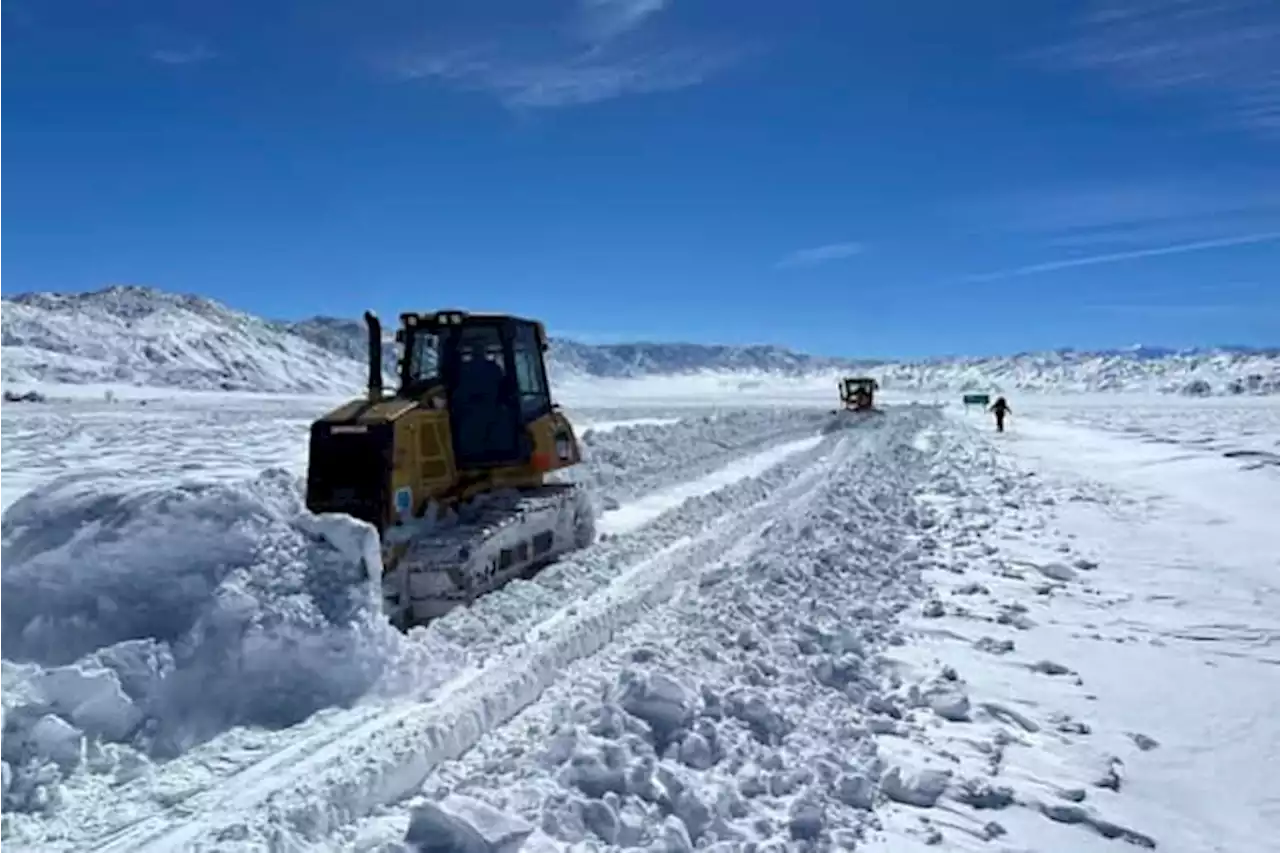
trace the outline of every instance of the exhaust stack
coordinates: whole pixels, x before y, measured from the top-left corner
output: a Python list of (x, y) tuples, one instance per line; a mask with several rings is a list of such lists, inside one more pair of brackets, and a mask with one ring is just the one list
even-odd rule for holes
[(367, 390), (368, 398), (372, 401), (382, 400), (383, 388), (382, 363), (382, 336), (380, 320), (372, 311), (365, 311), (364, 318), (367, 326), (368, 340), (368, 367)]

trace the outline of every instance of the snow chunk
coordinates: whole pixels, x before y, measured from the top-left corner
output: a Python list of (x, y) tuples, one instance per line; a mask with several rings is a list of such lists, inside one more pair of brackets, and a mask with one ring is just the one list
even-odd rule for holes
[(842, 774), (837, 780), (835, 786), (835, 796), (842, 803), (851, 807), (864, 810), (869, 810), (873, 807), (876, 790), (876, 786), (873, 780), (865, 776), (849, 774)]
[(795, 800), (790, 809), (788, 826), (792, 838), (796, 840), (816, 840), (823, 830), (825, 823), (825, 814), (821, 803), (800, 800)]
[(730, 716), (740, 720), (747, 725), (753, 736), (762, 743), (771, 745), (780, 743), (782, 738), (793, 728), (780, 711), (770, 705), (761, 695), (753, 693), (745, 697), (735, 696), (730, 698), (727, 710)]
[(477, 799), (455, 793), (436, 804), (425, 804), (414, 811), (405, 839), (408, 846), (418, 853), (515, 853), (536, 828), (518, 817), (508, 815)]
[(970, 702), (968, 696), (957, 686), (939, 687), (928, 694), (928, 703), (930, 707), (936, 714), (944, 719), (955, 722), (961, 722), (968, 721), (970, 717)]
[(1145, 751), (1149, 751), (1158, 747), (1159, 743), (1156, 739), (1139, 732), (1130, 732), (1129, 736), (1140, 750)]
[(65, 772), (73, 770), (80, 764), (83, 754), (83, 734), (68, 722), (53, 714), (45, 714), (26, 732), (32, 751), (38, 757), (52, 761)]
[(1037, 566), (1039, 572), (1050, 579), (1062, 582), (1068, 582), (1076, 579), (1077, 575), (1076, 570), (1064, 563), (1058, 562), (1050, 562), (1052, 563), (1041, 564)]
[(1047, 659), (1041, 659), (1028, 667), (1033, 671), (1052, 676), (1072, 674), (1072, 670), (1065, 665), (1055, 661)]
[(714, 755), (710, 744), (707, 739), (697, 732), (689, 732), (681, 743), (679, 751), (679, 760), (685, 765), (698, 770), (706, 770), (714, 764)]
[(664, 739), (686, 723), (692, 715), (696, 695), (677, 681), (662, 673), (641, 674), (623, 673), (620, 703), (624, 710), (648, 723), (659, 738)]
[(951, 776), (951, 771), (928, 768), (912, 771), (899, 766), (894, 766), (881, 778), (881, 790), (891, 800), (905, 804), (926, 808), (934, 806), (948, 787)]
[(86, 734), (116, 741), (124, 740), (135, 728), (142, 718), (142, 712), (125, 693), (118, 675), (113, 671), (104, 668), (94, 669), (81, 665), (54, 668), (35, 678), (35, 685), (53, 709), (68, 719)]

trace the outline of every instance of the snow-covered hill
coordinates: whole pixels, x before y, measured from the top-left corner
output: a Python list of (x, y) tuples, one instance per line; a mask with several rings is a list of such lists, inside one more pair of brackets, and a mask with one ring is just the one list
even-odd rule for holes
[(3, 377), (6, 382), (112, 383), (183, 388), (193, 390), (244, 390), (278, 392), (323, 392), (357, 387), (364, 380), (361, 365), (345, 354), (317, 344), (272, 323), (203, 298), (123, 285), (96, 292), (69, 294), (41, 293), (23, 294), (3, 301)]
[(874, 370), (885, 386), (901, 390), (962, 391), (1005, 390), (1063, 392), (1120, 391), (1178, 393), (1196, 396), (1280, 393), (1280, 354), (1272, 350), (1244, 350), (1232, 348), (1208, 348), (1183, 351), (1168, 351), (1156, 356), (1121, 350), (1097, 352), (1056, 351), (1003, 356), (964, 358), (881, 365)]
[[(234, 310), (209, 299), (129, 286), (75, 294), (25, 294), (3, 301), (3, 377), (6, 385), (39, 382), (127, 384), (205, 390), (237, 390), (350, 394), (364, 382), (364, 326), (356, 319), (319, 317), (297, 322), (271, 321)], [(1200, 394), (1280, 393), (1280, 350), (1252, 350), (1236, 347), (1176, 351), (1152, 346), (1102, 352), (1058, 351), (1001, 356), (887, 363), (817, 357), (774, 346), (728, 346), (675, 343), (586, 344), (555, 338), (550, 355), (550, 369), (556, 381), (706, 375), (785, 380), (869, 371), (889, 389), (935, 392), (970, 390), (1011, 391), (1154, 391)], [(394, 349), (386, 347), (386, 373), (394, 373)]]
[(958, 391), (1019, 391), (1082, 392), (1113, 391), (1179, 393), (1205, 397), (1214, 394), (1280, 394), (1280, 352), (1217, 347), (1165, 352), (1157, 355), (1121, 350), (1094, 352), (1061, 351), (1022, 353), (1012, 356), (995, 356), (884, 365), (877, 370), (888, 387)]

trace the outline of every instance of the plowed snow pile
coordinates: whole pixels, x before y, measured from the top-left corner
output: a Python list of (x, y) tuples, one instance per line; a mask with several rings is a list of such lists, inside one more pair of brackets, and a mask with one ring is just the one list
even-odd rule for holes
[(712, 414), (698, 413), (682, 419), (676, 432), (642, 423), (622, 424), (602, 433), (590, 427), (582, 431), (581, 440), (588, 465), (574, 476), (591, 487), (596, 507), (605, 511), (670, 483), (673, 471), (679, 471), (682, 479), (691, 479), (719, 468), (733, 460), (782, 442), (808, 431), (816, 434), (831, 418), (823, 410), (731, 410)]
[(373, 528), (344, 518), (317, 518), (304, 511), (295, 477), (278, 469), (241, 484), (201, 484), (135, 489), (125, 477), (69, 476), (25, 496), (6, 513), (3, 589), (5, 808), (54, 808), (60, 778), (87, 762), (93, 771), (129, 776), (142, 772), (147, 757), (169, 757), (233, 725), (289, 727), (323, 707), (348, 704), (394, 673), (406, 652), (404, 640), (381, 616), (378, 594), (359, 557), (377, 544)]

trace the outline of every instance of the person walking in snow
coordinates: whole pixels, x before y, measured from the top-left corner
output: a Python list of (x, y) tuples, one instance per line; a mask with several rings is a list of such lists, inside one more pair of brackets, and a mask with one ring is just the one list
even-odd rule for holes
[(1011, 408), (1003, 396), (999, 396), (989, 409), (994, 413), (996, 424), (997, 432), (1004, 432), (1004, 423), (1006, 415), (1011, 413)]

